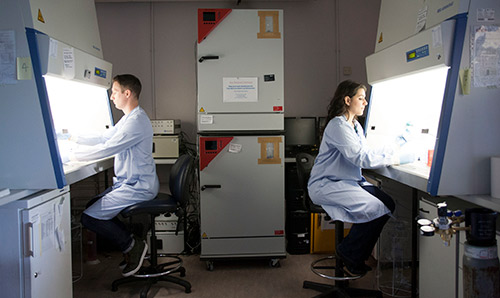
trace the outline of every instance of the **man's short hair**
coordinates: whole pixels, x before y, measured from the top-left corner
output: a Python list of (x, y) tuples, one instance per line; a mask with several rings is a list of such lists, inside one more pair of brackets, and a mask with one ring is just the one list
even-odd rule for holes
[(124, 74), (120, 75), (116, 75), (113, 79), (113, 82), (117, 82), (121, 87), (122, 88), (122, 92), (125, 90), (129, 89), (136, 97), (138, 99), (141, 92), (142, 87), (141, 83), (139, 79), (133, 75), (129, 74)]

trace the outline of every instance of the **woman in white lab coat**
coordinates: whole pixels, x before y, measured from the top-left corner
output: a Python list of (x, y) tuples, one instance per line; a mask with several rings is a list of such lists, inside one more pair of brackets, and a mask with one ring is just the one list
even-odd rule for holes
[(322, 206), (332, 219), (353, 223), (350, 233), (337, 247), (337, 256), (343, 260), (348, 270), (353, 274), (362, 274), (371, 269), (364, 262), (370, 256), (384, 225), (395, 208), (394, 201), (385, 193), (367, 182), (362, 175), (361, 168), (377, 168), (399, 163), (399, 155), (392, 147), (376, 148), (371, 148), (366, 144), (363, 129), (357, 120), (357, 116), (361, 116), (367, 104), (366, 97), (366, 87), (361, 84), (348, 80), (339, 84), (334, 96), (329, 105), (327, 121), (319, 151), (313, 167), (308, 185), (309, 195), (314, 203)]

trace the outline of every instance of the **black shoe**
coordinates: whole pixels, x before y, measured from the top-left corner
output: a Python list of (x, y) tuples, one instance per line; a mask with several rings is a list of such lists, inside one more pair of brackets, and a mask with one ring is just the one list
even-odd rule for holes
[(356, 264), (352, 262), (337, 248), (335, 253), (337, 258), (341, 259), (345, 266), (345, 271), (351, 275), (351, 276), (364, 275), (368, 272), (368, 267), (370, 271), (372, 269), (364, 263), (358, 264)]
[(126, 266), (122, 272), (122, 276), (126, 277), (134, 275), (141, 267), (148, 249), (148, 246), (145, 241), (135, 238), (135, 243), (129, 253), (129, 260)]
[(366, 274), (367, 273), (367, 269), (366, 269), (364, 264), (362, 265), (354, 266), (350, 266), (347, 264), (345, 264), (345, 266), (344, 270), (352, 276), (361, 276)]
[[(118, 267), (123, 271), (123, 270), (126, 266), (128, 262), (129, 258), (129, 254), (127, 253), (128, 254), (123, 253), (123, 260), (119, 263)], [(135, 237), (132, 233), (132, 238), (133, 236), (135, 240)]]

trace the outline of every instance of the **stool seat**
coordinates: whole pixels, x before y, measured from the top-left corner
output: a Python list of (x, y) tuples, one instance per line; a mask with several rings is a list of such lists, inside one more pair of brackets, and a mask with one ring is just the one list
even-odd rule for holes
[(154, 199), (138, 203), (130, 206), (122, 210), (120, 213), (122, 216), (127, 217), (142, 214), (158, 215), (166, 213), (172, 213), (176, 212), (179, 208), (177, 201), (173, 197), (168, 194), (163, 193), (159, 193)]

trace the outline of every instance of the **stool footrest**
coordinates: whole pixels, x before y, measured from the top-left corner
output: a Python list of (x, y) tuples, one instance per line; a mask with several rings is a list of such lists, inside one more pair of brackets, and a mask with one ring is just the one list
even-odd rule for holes
[[(336, 258), (335, 256), (326, 256), (328, 257), (321, 258), (313, 262), (312, 262), (310, 267), (312, 272), (319, 276), (332, 280), (345, 281), (358, 279), (364, 276), (364, 274), (362, 275), (350, 275), (347, 271), (342, 268), (337, 268), (336, 266), (328, 265), (318, 265), (316, 264), (328, 261), (331, 262), (337, 259)], [(322, 269), (324, 270), (326, 269), (330, 269), (333, 271), (333, 275), (331, 275), (318, 271)], [(337, 269), (341, 270), (342, 274), (342, 276), (336, 276), (335, 273)]]
[(172, 259), (173, 257), (174, 261), (159, 264), (153, 267), (154, 266), (147, 267), (143, 269), (139, 270), (139, 272), (138, 273), (133, 275), (133, 276), (141, 278), (146, 278), (157, 277), (167, 275), (177, 271), (182, 267), (183, 263), (182, 259), (176, 256), (167, 256)]

